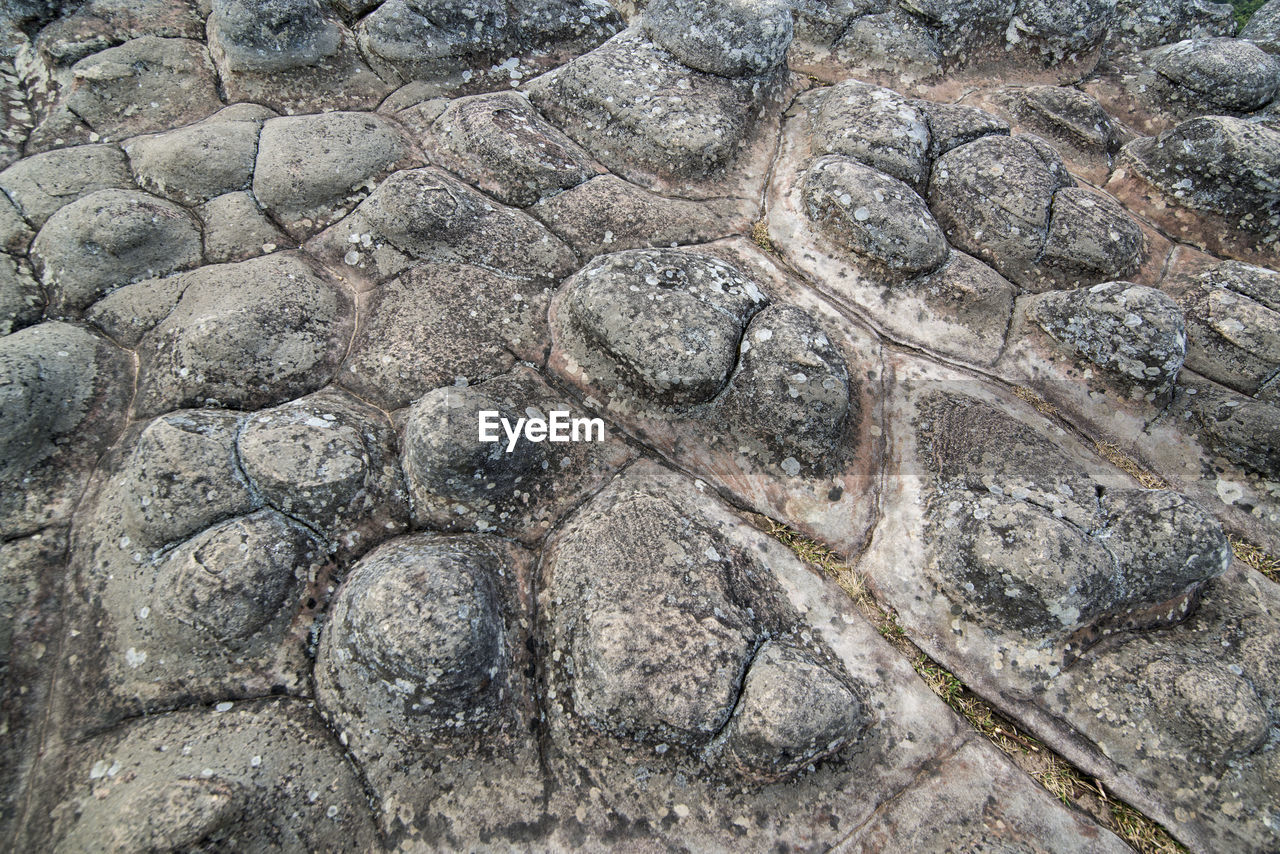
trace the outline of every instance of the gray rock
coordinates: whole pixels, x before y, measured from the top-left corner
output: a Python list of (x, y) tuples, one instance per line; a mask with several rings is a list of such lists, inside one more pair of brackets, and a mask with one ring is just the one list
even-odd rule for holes
[(386, 179), (351, 214), (309, 242), (306, 248), (358, 279), (376, 282), (395, 276), (418, 262), (457, 262), (480, 266), (515, 277), (551, 283), (560, 281), (579, 265), (576, 256), (553, 234), (529, 215), (497, 204), (439, 168), (398, 171)]
[(1201, 374), (1244, 394), (1253, 395), (1280, 369), (1280, 275), (1270, 270), (1237, 262), (1226, 262), (1212, 266), (1191, 281), (1178, 297), (1187, 318), (1187, 366)]
[(44, 295), (25, 263), (0, 253), (0, 336), (9, 334), (39, 321), (43, 313)]
[(1240, 39), (1249, 39), (1263, 49), (1273, 54), (1280, 53), (1280, 4), (1273, 1), (1264, 4), (1254, 12), (1239, 34)]
[(1050, 292), (1034, 297), (1027, 309), (1028, 317), (1069, 350), (1119, 377), (1126, 386), (1135, 386), (1159, 396), (1168, 391), (1176, 380), (1187, 351), (1187, 332), (1181, 309), (1172, 298), (1158, 290), (1125, 282), (1110, 282), (1079, 290)]
[(150, 552), (183, 541), (220, 522), (258, 510), (262, 501), (253, 494), (236, 458), (236, 437), (244, 422), (237, 413), (193, 410), (170, 413), (146, 424), (119, 470), (116, 491), (121, 529), (130, 540)]
[(1107, 195), (1073, 187), (1059, 189), (1054, 195), (1047, 237), (1038, 263), (1037, 276), (1062, 287), (1074, 287), (1135, 274), (1145, 257), (1146, 240), (1139, 226), (1120, 205)]
[(595, 489), (631, 454), (602, 431), (597, 439), (586, 429), (576, 434), (583, 440), (560, 444), (536, 443), (520, 438), (512, 448), (502, 430), (497, 430), (498, 442), (480, 442), (477, 436), (480, 411), (496, 411), (513, 425), (537, 412), (545, 419), (554, 411), (567, 412), (570, 419), (585, 419), (585, 414), (551, 389), (531, 369), (521, 368), (478, 385), (437, 388), (420, 398), (404, 416), (403, 464), (412, 500), (414, 521), (420, 526), (445, 531), (495, 531), (528, 543), (540, 539), (587, 491)]
[[(433, 20), (404, 0), (387, 0), (359, 24), (358, 37), (361, 48), (383, 75), (404, 81), (416, 80), (463, 82), (464, 74), (469, 79), (473, 59), (493, 53), (505, 37), (506, 4), (499, 2), (478, 2), (471, 5), (475, 20), (450, 29)], [(450, 8), (460, 18), (460, 9), (469, 4), (440, 5), (441, 17), (447, 20)]]
[(204, 21), (195, 4), (189, 0), (90, 0), (67, 15), (45, 26), (34, 40), (34, 46), (42, 58), (52, 66), (65, 67), (93, 53), (116, 45), (127, 40), (147, 35), (176, 38), (201, 39), (204, 35)]
[(1003, 349), (1017, 291), (1011, 283), (985, 264), (964, 253), (952, 251), (943, 266), (927, 275), (895, 285), (887, 294), (884, 314), (886, 327), (893, 326), (906, 340), (914, 340), (939, 352), (980, 363), (991, 362)]
[[(71, 69), (73, 82), (64, 99), (65, 105), (99, 134), (118, 138), (167, 129), (203, 118), (221, 108), (214, 69), (204, 45), (197, 41), (145, 36), (78, 61)], [(148, 104), (145, 109), (135, 102), (139, 90), (147, 92)]]
[(1170, 409), (1169, 417), (1193, 432), (1210, 451), (1248, 470), (1272, 479), (1280, 477), (1280, 407), (1244, 396), (1211, 382), (1186, 380)]
[(17, 206), (24, 218), (38, 230), (58, 210), (67, 204), (100, 189), (133, 189), (134, 185), (123, 153), (115, 145), (83, 145), (46, 152), (18, 161), (0, 173), (0, 187)]
[(342, 38), (338, 22), (327, 16), (325, 7), (317, 0), (213, 0), (208, 25), (210, 47), (221, 59), (227, 69), (234, 71), (278, 71), (317, 64), (337, 52)]
[(406, 135), (397, 125), (378, 115), (352, 112), (335, 112), (304, 116), (288, 116), (268, 120), (261, 130), (252, 186), (254, 196), (295, 238), (344, 214), (354, 198), (362, 197), (384, 176), (397, 169), (419, 164), (419, 159)]
[(1035, 286), (1035, 267), (1047, 239), (1054, 193), (1074, 184), (1055, 152), (1042, 142), (1028, 137), (987, 136), (947, 152), (935, 162), (929, 189), (930, 207), (951, 243), (993, 265), (999, 272), (1023, 287)]
[(223, 652), (264, 655), (263, 646), (281, 641), (293, 619), (310, 571), (323, 562), (324, 546), (308, 528), (274, 510), (266, 509), (215, 525), (177, 546), (156, 563), (154, 587), (139, 599), (152, 602), (157, 632), (171, 636), (180, 647), (205, 642)]
[(1107, 35), (1115, 7), (1116, 0), (1019, 0), (1006, 37), (1008, 41), (1028, 47), (1043, 58), (1045, 62), (1076, 60), (1082, 54), (1099, 49)]
[[(302, 702), (262, 700), (240, 703), (227, 712), (197, 709), (141, 718), (89, 744), (88, 748), (50, 758), (64, 768), (69, 785), (47, 837), (32, 837), (33, 847), (77, 854), (101, 849), (140, 850), (166, 846), (278, 847), (303, 850), (376, 847), (378, 837), (364, 803), (361, 784), (315, 713)], [(180, 745), (185, 749), (157, 750), (158, 745)], [(116, 768), (115, 775), (98, 774), (94, 770)], [(297, 815), (296, 821), (283, 821), (282, 815)]]
[(441, 262), (417, 265), (373, 291), (363, 312), (362, 322), (337, 381), (362, 397), (388, 410), (404, 407), (428, 391), (447, 385), (478, 383), (509, 370), (519, 360), (541, 363), (547, 350), (546, 313), (550, 292), (544, 284), (502, 276), (478, 267)]
[(845, 155), (904, 182), (919, 192), (927, 185), (930, 167), (930, 128), (924, 110), (891, 90), (851, 80), (819, 90), (811, 108), (811, 121), (814, 153)]
[[(929, 572), (978, 621), (995, 623), (1022, 634), (1037, 645), (1055, 644), (1070, 656), (1107, 634), (1181, 621), (1191, 611), (1205, 583), (1226, 570), (1231, 550), (1219, 523), (1184, 497), (1164, 490), (1099, 490), (1101, 501), (1083, 492), (1082, 516), (1051, 511), (1032, 494), (1005, 482), (1001, 493), (958, 490), (940, 485), (930, 503), (927, 526), (933, 538), (926, 547)], [(936, 394), (919, 427), (920, 445), (933, 451), (941, 474), (970, 454), (1012, 457), (1053, 454), (1047, 438), (969, 398)]]
[(85, 319), (96, 326), (121, 347), (134, 350), (143, 336), (166, 317), (180, 299), (185, 289), (185, 279), (180, 273), (165, 278), (148, 280), (113, 291), (85, 312)]
[(935, 38), (935, 31), (920, 18), (895, 7), (890, 11), (864, 15), (854, 19), (836, 42), (834, 54), (846, 65), (852, 66), (853, 70), (873, 74), (901, 75), (909, 81), (936, 77), (942, 70), (945, 39)]
[(1194, 93), (1193, 97), (1211, 110), (1223, 110), (1235, 112), (1252, 112), (1272, 102), (1280, 91), (1280, 60), (1264, 52), (1249, 41), (1229, 38), (1213, 38), (1183, 41), (1151, 53), (1150, 61), (1157, 72), (1179, 86)]
[(1232, 36), (1235, 32), (1236, 26), (1230, 4), (1209, 2), (1205, 0), (1117, 0), (1113, 19), (1105, 48), (1109, 54), (1119, 54), (1152, 48), (1186, 39), (1215, 36)]
[(946, 57), (954, 61), (964, 59), (970, 51), (984, 42), (1003, 41), (1004, 31), (1019, 4), (1013, 0), (905, 0), (901, 4), (902, 8), (920, 20), (937, 33), (939, 44)]
[(706, 242), (735, 231), (741, 216), (734, 216), (732, 204), (667, 198), (640, 188), (610, 174), (599, 176), (562, 193), (545, 198), (529, 208), (529, 213), (538, 218), (566, 242), (583, 258), (615, 251)]
[(1031, 86), (1010, 91), (1010, 107), (1020, 122), (1032, 130), (1057, 144), (1104, 156), (1108, 158), (1118, 152), (1124, 140), (1121, 131), (1115, 122), (1095, 99), (1075, 88), (1063, 86)]
[(560, 131), (548, 124), (524, 98), (515, 93), (495, 93), (453, 100), (435, 122), (432, 129), (433, 153), (444, 166), (505, 204), (527, 207), (545, 196), (574, 187), (604, 171), (590, 157)]
[(196, 211), (203, 225), (205, 263), (216, 264), (240, 261), (271, 252), (278, 248), (292, 248), (294, 244), (267, 216), (249, 191), (241, 191), (224, 194), (210, 199), (199, 207)]
[(749, 317), (766, 302), (756, 284), (731, 266), (710, 256), (682, 250), (631, 250), (596, 259), (564, 285), (565, 301), (560, 310), (558, 336), (568, 335), (570, 354), (591, 377), (613, 388), (614, 395), (635, 405), (678, 408), (708, 401), (721, 392), (737, 359), (740, 339)]
[(820, 232), (841, 250), (891, 273), (904, 274), (927, 273), (942, 265), (949, 251), (946, 238), (922, 198), (906, 184), (848, 157), (829, 155), (815, 160), (802, 179), (801, 190), (806, 214)]
[(35, 233), (23, 218), (19, 210), (6, 193), (0, 191), (0, 251), (18, 254), (25, 254), (30, 242), (33, 238)]
[(324, 391), (251, 416), (236, 439), (241, 468), (266, 503), (322, 535), (340, 560), (350, 559), (408, 527), (408, 500), (397, 459), (395, 435), (383, 413), (339, 391)]
[(1249, 232), (1275, 236), (1280, 230), (1280, 132), (1266, 125), (1223, 116), (1213, 116), (1188, 120), (1157, 136), (1138, 139), (1124, 147), (1122, 163), (1131, 165), (1147, 180), (1178, 205), (1221, 214), (1239, 228)]
[(330, 380), (351, 336), (353, 299), (345, 291), (318, 276), (300, 256), (277, 254), (235, 264), (208, 266), (184, 275), (182, 296), (162, 320), (141, 338), (138, 348), (140, 366), (137, 407), (140, 414), (152, 415), (187, 406), (227, 406), (252, 410), (299, 396), (320, 387)]
[(132, 370), (125, 355), (99, 336), (82, 328), (59, 322), (45, 322), (0, 338), (0, 481), (7, 487), (0, 491), (0, 532), (6, 539), (29, 533), (67, 519), (93, 466), (121, 429), (126, 412)]
[(143, 279), (198, 265), (202, 259), (200, 226), (187, 211), (167, 201), (142, 192), (110, 189), (96, 191), (64, 207), (48, 219), (31, 245), (32, 264), (47, 292), (50, 311), (59, 315), (75, 315), (115, 288)]
[(604, 164), (623, 177), (650, 173), (668, 178), (703, 179), (720, 172), (733, 160), (746, 140), (760, 106), (775, 93), (779, 81), (774, 78), (726, 78), (693, 70), (683, 65), (633, 28), (616, 36), (597, 49), (532, 82), (526, 90), (531, 100), (547, 117)]
[(743, 336), (735, 369), (723, 394), (714, 403), (715, 420), (724, 425), (723, 443), (732, 454), (749, 447), (764, 464), (783, 469), (799, 464), (802, 470), (826, 471), (848, 423), (860, 422), (860, 396), (852, 392), (859, 379), (850, 376), (845, 357), (812, 315), (792, 305), (769, 305), (754, 315)]
[(763, 74), (785, 64), (786, 54), (793, 35), (791, 10), (784, 0), (651, 0), (642, 17), (642, 25), (654, 40), (687, 66), (701, 71), (730, 77)]
[(746, 777), (764, 781), (783, 780), (805, 766), (818, 761), (858, 736), (872, 722), (846, 679), (828, 670), (806, 651), (784, 643), (766, 641), (757, 652), (743, 680), (740, 698), (724, 731), (724, 749), (729, 761)]
[(387, 542), (358, 562), (337, 594), (321, 643), (316, 672), (322, 701), (344, 726), (360, 721), (365, 729), (381, 730), (394, 741), (422, 742), (437, 737), (464, 736), (514, 725), (513, 684), (525, 678), (514, 666), (517, 614), (511, 612), (508, 587), (514, 583), (512, 547), (495, 538), (416, 535)]
[(363, 62), (355, 35), (332, 14), (328, 5), (315, 0), (214, 0), (207, 27), (209, 50), (229, 101), (259, 103), (281, 113), (311, 112), (373, 108), (393, 86), (381, 79)]
[(258, 136), (263, 120), (272, 115), (271, 111), (246, 105), (251, 109), (228, 108), (194, 125), (160, 134), (132, 139), (124, 146), (131, 168), (140, 186), (149, 191), (188, 205), (197, 205), (219, 195), (249, 188), (257, 152)]
[(928, 156), (930, 161), (955, 148), (985, 136), (1001, 135), (1008, 136), (1011, 131), (1007, 122), (981, 109), (967, 105), (942, 103), (922, 100), (914, 103), (926, 119), (929, 130), (929, 140)]

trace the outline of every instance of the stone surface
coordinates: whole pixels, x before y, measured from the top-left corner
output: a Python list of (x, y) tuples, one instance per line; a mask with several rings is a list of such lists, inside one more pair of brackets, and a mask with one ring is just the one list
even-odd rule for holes
[(141, 188), (188, 205), (196, 205), (229, 192), (249, 189), (257, 153), (258, 135), (264, 120), (273, 113), (245, 105), (249, 109), (227, 108), (194, 125), (161, 134), (136, 138), (125, 144), (131, 168)]
[(418, 155), (400, 127), (377, 115), (352, 112), (333, 112), (307, 116), (288, 116), (267, 120), (261, 129), (253, 175), (252, 190), (259, 203), (296, 238), (330, 222), (348, 210), (351, 203), (367, 194), (384, 176), (399, 168), (418, 164)]
[(23, 217), (37, 230), (60, 208), (100, 189), (133, 189), (133, 182), (125, 158), (119, 148), (113, 145), (84, 145), (46, 152), (18, 161), (0, 173), (0, 186), (17, 207)]
[[(352, 299), (348, 292), (318, 276), (299, 256), (278, 254), (230, 265), (214, 265), (183, 275), (180, 295), (166, 311), (156, 312), (155, 322), (138, 343), (140, 365), (137, 407), (141, 413), (154, 414), (185, 406), (219, 405), (253, 409), (299, 396), (330, 381), (350, 339)], [(133, 286), (150, 290), (148, 282)]]
[[(1270, 4), (1236, 40), (1229, 7), (1196, 0), (100, 0), (0, 2), (0, 763), (0, 850), (712, 851), (1121, 851), (1119, 803), (1157, 822), (1195, 854), (1278, 848), (1280, 593), (1271, 577), (1231, 555), (1280, 554), (1280, 292), (1277, 288), (1277, 58)], [(1048, 780), (1068, 766), (1099, 785), (1064, 804), (1018, 766)], [(997, 733), (953, 713), (978, 699), (1002, 722)]]
[(149, 194), (126, 190), (98, 190), (62, 208), (43, 225), (30, 247), (33, 266), (48, 294), (51, 312), (61, 316), (74, 316), (111, 291), (144, 278), (152, 277), (201, 264), (202, 254), (200, 227), (186, 210)]
[(434, 388), (480, 382), (509, 370), (520, 359), (540, 364), (546, 353), (546, 309), (550, 290), (539, 282), (505, 277), (475, 266), (448, 263), (421, 263), (376, 289), (369, 298), (365, 315), (337, 378), (343, 386), (386, 409), (400, 409)]
[(642, 25), (654, 40), (684, 64), (697, 70), (728, 77), (762, 74), (782, 65), (792, 38), (792, 16), (788, 4), (777, 0), (653, 0), (646, 5)]

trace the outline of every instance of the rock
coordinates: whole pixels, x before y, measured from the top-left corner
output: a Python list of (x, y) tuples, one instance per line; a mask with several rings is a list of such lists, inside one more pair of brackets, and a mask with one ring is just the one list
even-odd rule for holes
[(1235, 32), (1236, 26), (1231, 6), (1226, 3), (1205, 2), (1201, 0), (1116, 0), (1115, 13), (1106, 42), (1106, 51), (1111, 54), (1119, 54), (1153, 48), (1186, 39), (1216, 36), (1232, 36)]
[(1130, 166), (1175, 205), (1220, 214), (1236, 227), (1250, 233), (1262, 235), (1264, 245), (1269, 244), (1274, 253), (1275, 234), (1280, 233), (1280, 160), (1280, 132), (1266, 125), (1223, 116), (1213, 116), (1189, 120), (1157, 136), (1135, 140), (1123, 149), (1120, 166)]
[(923, 200), (906, 184), (847, 157), (825, 155), (814, 162), (802, 178), (801, 191), (807, 216), (822, 234), (841, 250), (893, 274), (927, 273), (942, 265), (949, 251), (946, 238)]
[(418, 534), (387, 542), (360, 560), (337, 593), (321, 644), (316, 673), (322, 701), (344, 726), (357, 719), (397, 740), (459, 737), (511, 725), (514, 715), (513, 684), (522, 680), (511, 648), (517, 615), (511, 612), (510, 594), (505, 589), (516, 581), (502, 578), (513, 565), (511, 547), (496, 539), (478, 537), (449, 538)]
[(844, 356), (813, 316), (791, 305), (771, 305), (754, 314), (740, 344), (737, 365), (723, 394), (715, 401), (716, 420), (726, 426), (722, 442), (734, 453), (748, 449), (765, 464), (785, 469), (797, 465), (824, 471), (848, 423), (861, 420), (860, 399), (851, 390), (859, 382), (850, 376)]
[(273, 510), (266, 509), (213, 526), (181, 544), (158, 562), (154, 587), (137, 598), (142, 602), (153, 601), (157, 630), (183, 641), (205, 642), (230, 652), (262, 655), (262, 645), (279, 643), (295, 615), (309, 571), (322, 562), (323, 545), (309, 529)]
[[(238, 703), (229, 711), (198, 709), (142, 718), (91, 742), (87, 749), (55, 757), (67, 769), (66, 803), (56, 811), (57, 821), (37, 847), (50, 849), (54, 840), (66, 852), (87, 852), (106, 846), (137, 850), (166, 845), (286, 846), (304, 849), (376, 846), (378, 837), (364, 804), (362, 786), (316, 715), (303, 704), (272, 699)], [(298, 816), (297, 823), (276, 817), (277, 808)], [(180, 744), (186, 748), (161, 751), (157, 746)], [(98, 773), (115, 767), (115, 774)]]
[[(1041, 646), (1052, 642), (1071, 654), (1109, 633), (1176, 622), (1187, 617), (1205, 583), (1226, 570), (1231, 551), (1219, 524), (1184, 497), (1167, 491), (1100, 490), (1101, 504), (1082, 490), (1059, 490), (1054, 513), (1025, 489), (1001, 480), (1002, 492), (954, 490), (943, 473), (927, 516), (932, 539), (926, 549), (929, 571), (976, 620), (1003, 625)], [(974, 471), (962, 456), (979, 452), (1007, 467), (1020, 455), (1052, 457), (1048, 440), (971, 399), (938, 394), (920, 421), (920, 445), (932, 449), (939, 473)], [(1063, 493), (1082, 501), (1071, 513), (1063, 512)]]
[(1268, 52), (1274, 54), (1280, 53), (1280, 3), (1272, 2), (1267, 2), (1255, 11), (1239, 34), (1240, 38), (1249, 40)]
[(724, 170), (744, 147), (752, 126), (751, 119), (777, 87), (772, 78), (726, 78), (689, 69), (634, 29), (619, 34), (597, 49), (532, 82), (526, 89), (529, 98), (546, 116), (606, 166), (623, 178), (651, 174), (667, 179), (703, 180)]
[(187, 205), (197, 205), (229, 192), (248, 189), (251, 182), (258, 145), (258, 136), (263, 120), (272, 115), (269, 111), (247, 105), (249, 109), (228, 108), (194, 125), (160, 134), (132, 139), (124, 147), (140, 187)]
[(96, 191), (60, 209), (45, 223), (31, 245), (32, 264), (48, 294), (51, 313), (74, 316), (115, 288), (143, 279), (198, 265), (202, 259), (200, 226), (188, 212), (170, 202), (136, 191), (107, 189)]
[[(477, 385), (438, 388), (421, 397), (408, 412), (404, 421), (403, 464), (412, 500), (414, 520), (419, 526), (444, 531), (495, 531), (528, 543), (539, 539), (588, 491), (597, 488), (611, 472), (627, 461), (631, 453), (604, 433), (602, 420), (596, 436), (589, 423), (571, 434), (569, 419), (587, 420), (583, 412), (555, 393), (532, 370), (520, 368)], [(546, 419), (555, 410), (566, 414), (565, 435), (580, 438), (560, 445), (518, 440), (513, 448), (503, 430), (495, 428), (496, 442), (477, 441), (477, 428), (481, 412), (496, 412), (513, 426), (536, 413)]]
[(1280, 61), (1246, 40), (1229, 38), (1213, 38), (1183, 41), (1154, 52), (1149, 59), (1157, 72), (1179, 86), (1191, 92), (1193, 97), (1211, 110), (1250, 112), (1257, 110), (1274, 100), (1280, 91)]
[(788, 3), (777, 0), (651, 0), (642, 17), (642, 24), (653, 40), (686, 65), (697, 70), (729, 77), (764, 74), (784, 64), (793, 33), (791, 10)]
[[(1003, 349), (1017, 291), (1013, 285), (985, 264), (961, 252), (951, 252), (943, 266), (925, 276), (899, 283), (888, 289), (879, 288), (885, 308), (878, 313), (885, 325), (904, 338), (960, 359), (981, 364), (993, 362)], [(874, 304), (868, 299), (863, 303), (869, 306)]]
[(1213, 266), (1178, 288), (1179, 303), (1187, 318), (1187, 367), (1207, 377), (1247, 395), (1255, 395), (1280, 367), (1280, 273), (1237, 262), (1225, 262)]
[(104, 144), (78, 146), (46, 152), (18, 161), (0, 173), (0, 187), (14, 202), (26, 220), (38, 230), (60, 208), (98, 190), (107, 189), (135, 189), (124, 155), (118, 147)]
[(380, 79), (362, 60), (354, 35), (318, 0), (213, 0), (207, 28), (210, 53), (229, 101), (259, 103), (281, 113), (312, 112), (331, 110), (372, 109), (393, 86)]
[[(922, 100), (915, 103), (923, 114), (929, 127), (929, 141), (928, 156), (930, 161), (955, 148), (986, 136), (1007, 136), (1011, 133), (1008, 123), (986, 111), (967, 105), (942, 103)], [(921, 187), (927, 186), (927, 175), (924, 182)]]
[(449, 263), (428, 263), (409, 268), (404, 274), (378, 287), (370, 296), (363, 320), (337, 381), (363, 398), (389, 410), (404, 407), (433, 388), (481, 382), (509, 370), (519, 358), (540, 364), (546, 354), (546, 310), (550, 293), (543, 284), (501, 276), (478, 267)]
[(1073, 187), (1059, 189), (1054, 195), (1047, 237), (1039, 260), (1037, 274), (1042, 278), (1067, 288), (1135, 274), (1145, 257), (1145, 238), (1139, 226), (1120, 205), (1107, 195)]
[(8, 255), (0, 254), (0, 336), (8, 335), (41, 320), (44, 305), (43, 293), (24, 262), (17, 261)]
[(219, 411), (188, 410), (161, 416), (145, 426), (119, 470), (116, 494), (122, 530), (131, 541), (151, 552), (182, 542), (223, 521), (258, 510), (262, 501), (253, 494), (236, 457), (236, 436), (243, 427), (243, 419), (236, 414)]
[(268, 254), (278, 248), (291, 248), (294, 243), (266, 215), (249, 191), (229, 193), (212, 198), (196, 209), (203, 226), (205, 263), (218, 264), (246, 260), (261, 254)]
[(1112, 158), (1131, 137), (1118, 123), (1114, 121), (1096, 99), (1076, 88), (1065, 86), (1004, 87), (986, 94), (993, 107), (1016, 123), (1020, 132), (1033, 133), (1051, 141), (1076, 173), (1095, 183), (1102, 183), (1110, 175)]
[[(213, 66), (203, 44), (195, 40), (160, 38), (148, 35), (82, 59), (72, 66), (73, 83), (64, 97), (64, 104), (98, 134), (117, 138), (167, 129), (203, 118), (221, 108)], [(143, 110), (134, 100), (139, 90), (148, 92), (149, 105)]]
[(1211, 452), (1241, 467), (1270, 479), (1280, 477), (1280, 407), (1244, 396), (1211, 382), (1186, 380), (1169, 411), (1170, 419), (1192, 431)]
[(125, 420), (131, 375), (127, 358), (106, 340), (82, 328), (59, 322), (44, 322), (0, 338), (0, 461), (0, 483), (22, 485), (0, 491), (0, 534), (9, 539), (67, 520), (98, 457), (115, 439)]
[(601, 175), (564, 192), (543, 199), (527, 209), (584, 258), (615, 251), (643, 248), (670, 247), (681, 244), (706, 242), (736, 230), (744, 217), (734, 214), (732, 204), (673, 199), (657, 195), (611, 175)]
[(965, 59), (973, 49), (984, 42), (992, 42), (1002, 35), (1018, 5), (1012, 0), (908, 0), (902, 4), (903, 9), (923, 22), (937, 34), (938, 42), (945, 56), (954, 63)]
[[(432, 97), (501, 90), (588, 51), (623, 29), (621, 17), (609, 4), (592, 0), (541, 0), (512, 3), (489, 0), (479, 2), (423, 3), (412, 0), (388, 0), (360, 22), (358, 36), (362, 50), (383, 77), (404, 82), (419, 80)], [(493, 57), (506, 57), (506, 61), (496, 62)]]
[(201, 39), (204, 35), (204, 20), (191, 0), (90, 0), (42, 29), (34, 41), (35, 50), (52, 66), (65, 67), (93, 53), (116, 45), (127, 40), (149, 35), (174, 38)]
[(148, 280), (113, 291), (85, 312), (85, 319), (96, 326), (121, 347), (134, 350), (143, 336), (166, 317), (180, 299), (185, 289), (185, 279), (180, 273), (165, 278)]
[(252, 186), (255, 198), (296, 238), (345, 214), (353, 198), (358, 198), (370, 191), (379, 179), (397, 169), (418, 165), (419, 157), (401, 128), (379, 115), (349, 112), (333, 112), (307, 116), (288, 116), (267, 120), (261, 131)]
[(810, 109), (814, 153), (844, 155), (891, 176), (920, 192), (927, 184), (930, 167), (930, 128), (924, 111), (891, 90), (853, 80), (820, 90)]
[[(968, 744), (927, 772), (917, 785), (889, 803), (855, 833), (841, 848), (848, 854), (871, 854), (884, 851), (1015, 851), (1030, 840), (1060, 854), (1094, 852), (1124, 853), (1128, 846), (1118, 838), (1085, 821), (1078, 812), (1048, 809), (1052, 797), (1042, 787), (1011, 788), (1023, 773), (1009, 766), (984, 772), (972, 744)], [(981, 776), (1000, 795), (993, 798), (967, 783)]]
[(575, 715), (593, 729), (619, 738), (696, 747), (706, 745), (729, 721), (759, 631), (746, 608), (731, 594), (751, 567), (712, 531), (690, 526), (680, 506), (665, 498), (637, 490), (611, 493), (608, 500), (594, 502), (591, 513), (609, 512), (610, 525), (593, 525), (589, 542), (575, 529), (549, 569), (549, 589), (554, 601), (562, 603), (553, 613), (549, 644), (572, 675), (568, 685)]
[(433, 152), (442, 165), (505, 204), (526, 207), (542, 198), (576, 186), (604, 171), (591, 158), (561, 132), (547, 123), (525, 99), (516, 93), (496, 93), (453, 100), (433, 124)]
[(325, 15), (325, 7), (317, 0), (213, 0), (208, 25), (210, 47), (225, 68), (231, 71), (278, 71), (315, 65), (336, 53), (343, 38), (338, 23)]
[(724, 748), (731, 762), (739, 764), (746, 776), (769, 781), (785, 778), (841, 747), (872, 723), (846, 680), (828, 670), (802, 649), (768, 640), (758, 650), (744, 678), (740, 699), (726, 728)]
[(1024, 287), (1035, 287), (1036, 267), (1047, 237), (1054, 193), (1074, 183), (1054, 152), (1044, 144), (1029, 137), (987, 136), (947, 152), (935, 162), (929, 189), (929, 206), (954, 246), (991, 264), (1006, 277)]
[(433, 168), (399, 171), (387, 178), (353, 213), (310, 241), (307, 248), (359, 281), (378, 282), (401, 273), (420, 261), (475, 264), (517, 278), (555, 283), (577, 268), (578, 262), (572, 251), (536, 220), (526, 214), (498, 205), (442, 170)]
[(875, 76), (900, 77), (907, 83), (933, 78), (942, 72), (944, 48), (930, 27), (917, 16), (896, 8), (890, 11), (863, 15), (853, 19), (835, 44), (835, 56), (853, 72)]
[(722, 390), (737, 359), (738, 345), (748, 318), (766, 301), (756, 284), (730, 265), (709, 256), (684, 250), (631, 250), (596, 259), (563, 285), (566, 294), (556, 330), (558, 338), (572, 336), (565, 345), (579, 365), (617, 398), (632, 405), (679, 408), (708, 401)]
[(18, 254), (25, 254), (31, 241), (34, 236), (34, 232), (23, 218), (20, 212), (5, 192), (0, 192), (0, 251)]
[(184, 275), (182, 296), (160, 322), (142, 337), (138, 347), (140, 366), (137, 407), (141, 414), (152, 415), (187, 406), (225, 406), (252, 410), (299, 396), (324, 385), (332, 376), (352, 333), (352, 297), (318, 275), (298, 256), (281, 253), (234, 264), (208, 266)]
[(1069, 350), (1121, 378), (1125, 384), (1161, 395), (1172, 387), (1182, 366), (1187, 349), (1187, 333), (1181, 310), (1171, 297), (1154, 289), (1125, 282), (1110, 282), (1072, 291), (1053, 291), (1034, 297), (1026, 309), (1028, 317)]
[(1080, 55), (1099, 50), (1108, 33), (1115, 7), (1113, 0), (1019, 0), (1006, 34), (1007, 41), (1027, 47), (1047, 63), (1079, 60)]
[(390, 425), (379, 411), (339, 391), (325, 391), (250, 416), (237, 439), (239, 459), (244, 472), (266, 503), (324, 536), (330, 550), (343, 559), (357, 555), (408, 527), (408, 501), (396, 456), (396, 440)]

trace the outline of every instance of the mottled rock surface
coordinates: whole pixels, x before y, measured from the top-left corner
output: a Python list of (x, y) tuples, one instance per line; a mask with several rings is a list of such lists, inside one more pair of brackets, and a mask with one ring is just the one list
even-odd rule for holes
[[(1280, 553), (1280, 64), (1274, 0), (1236, 37), (1230, 6), (1191, 0), (13, 0), (0, 3), (0, 775), (0, 849), (19, 851), (1019, 851), (1118, 854), (1141, 812), (1196, 854), (1280, 848), (1280, 591), (1264, 557)], [(1036, 781), (1065, 763), (1099, 785), (1070, 808)]]

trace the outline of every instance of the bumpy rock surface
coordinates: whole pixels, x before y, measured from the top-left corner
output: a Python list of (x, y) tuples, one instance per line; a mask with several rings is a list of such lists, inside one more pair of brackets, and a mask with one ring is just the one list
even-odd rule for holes
[[(1196, 0), (15, 0), (0, 3), (0, 774), (0, 849), (19, 851), (1021, 851), (1120, 854), (1117, 814), (1141, 811), (1196, 854), (1280, 848), (1280, 587), (1232, 555), (1280, 554), (1280, 0), (1264, 5), (1237, 39), (1230, 7)], [(1107, 795), (1092, 815), (1066, 807), (1015, 764), (1070, 763)], [(949, 707), (969, 705), (964, 686), (1039, 744), (1013, 761)]]

